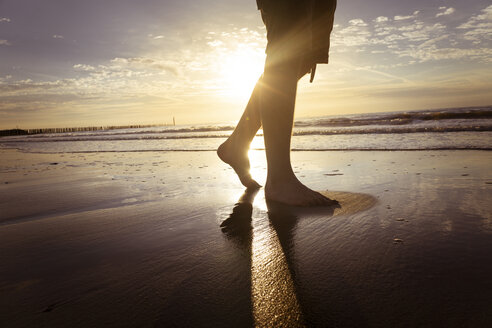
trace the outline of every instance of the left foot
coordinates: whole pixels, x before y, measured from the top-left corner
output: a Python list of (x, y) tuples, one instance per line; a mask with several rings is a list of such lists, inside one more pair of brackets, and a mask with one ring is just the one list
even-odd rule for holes
[(250, 188), (259, 188), (262, 186), (256, 182), (251, 176), (250, 171), (249, 173), (250, 167), (249, 159), (246, 151), (248, 150), (244, 151), (239, 148), (234, 146), (228, 139), (227, 141), (220, 145), (217, 151), (219, 158), (224, 162), (232, 167), (238, 176), (241, 182), (245, 187)]

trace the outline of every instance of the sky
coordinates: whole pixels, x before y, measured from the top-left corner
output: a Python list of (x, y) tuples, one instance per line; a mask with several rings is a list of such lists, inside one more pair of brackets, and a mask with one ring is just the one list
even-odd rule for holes
[[(261, 74), (265, 58), (266, 32), (254, 0), (0, 0), (0, 129), (91, 126), (140, 124), (170, 124), (174, 116), (178, 124), (232, 123), (238, 120), (256, 81)], [(300, 81), (296, 110), (296, 118), (357, 113), (492, 105), (492, 6), (489, 0), (419, 0), (409, 1), (379, 0), (338, 0), (330, 53), (330, 65), (319, 65), (314, 83), (309, 84), (307, 76)]]

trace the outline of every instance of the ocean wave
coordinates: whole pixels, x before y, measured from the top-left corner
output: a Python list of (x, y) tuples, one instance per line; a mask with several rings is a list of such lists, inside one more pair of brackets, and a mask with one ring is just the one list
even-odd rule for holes
[[(184, 133), (182, 134), (170, 135), (158, 133), (143, 133), (115, 134), (103, 135), (99, 134), (81, 135), (67, 135), (63, 136), (55, 135), (43, 137), (39, 135), (34, 138), (18, 137), (2, 138), (1, 143), (5, 144), (21, 142), (72, 142), (95, 141), (121, 141), (144, 140), (161, 140), (194, 139), (226, 138), (231, 134), (225, 134), (221, 133), (211, 134), (205, 133), (209, 131), (201, 130), (202, 133), (188, 134)], [(293, 136), (321, 136), (342, 135), (397, 134), (428, 133), (465, 132), (488, 132), (492, 131), (492, 125), (484, 126), (435, 126), (383, 127), (376, 127), (357, 129), (350, 128), (334, 129), (306, 129), (294, 130)], [(257, 136), (263, 136), (262, 132), (257, 134)], [(221, 132), (216, 130), (213, 132)]]
[[(382, 113), (371, 113), (337, 116), (329, 116), (296, 120), (295, 125), (297, 135), (307, 134), (311, 135), (319, 134), (398, 133), (456, 131), (488, 131), (492, 125), (492, 107), (471, 107), (465, 108)], [(163, 139), (170, 138), (174, 139), (187, 138), (215, 138), (222, 137), (234, 130), (234, 126), (229, 123), (211, 125), (157, 126), (135, 127), (131, 126), (121, 127), (105, 127), (69, 128), (23, 130), (17, 129), (0, 131), (0, 136), (2, 141), (11, 137), (21, 137), (28, 140), (43, 139), (72, 138), (82, 140), (86, 138), (100, 138), (113, 137), (113, 140), (126, 140), (128, 136), (135, 136), (134, 139)], [(311, 132), (317, 129), (324, 132)], [(308, 128), (308, 132), (300, 131)], [(340, 128), (355, 128), (347, 130)], [(461, 129), (455, 126), (464, 126)], [(158, 137), (162, 135), (171, 137)], [(426, 125), (425, 129), (422, 125)]]
[(487, 120), (492, 119), (492, 108), (485, 107), (475, 108), (444, 110), (439, 111), (434, 110), (424, 111), (402, 112), (394, 113), (382, 113), (355, 115), (340, 117), (327, 117), (315, 119), (296, 121), (295, 125), (299, 127), (312, 127), (316, 126), (323, 127), (348, 127), (374, 125), (408, 125), (426, 121), (459, 120)]

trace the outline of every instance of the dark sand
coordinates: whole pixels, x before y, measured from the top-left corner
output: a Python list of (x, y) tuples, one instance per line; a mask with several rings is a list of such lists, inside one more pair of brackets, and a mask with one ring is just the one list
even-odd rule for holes
[[(249, 327), (254, 326), (389, 327), (489, 327), (492, 322), (492, 153), (483, 151), (335, 152), (293, 152), (293, 162), (300, 179), (318, 190), (329, 190), (328, 195), (341, 201), (341, 208), (298, 209), (264, 203), (263, 191), (245, 195), (232, 170), (221, 163), (212, 152), (87, 153), (81, 154), (26, 154), (11, 150), (2, 150), (0, 166), (0, 327)], [(263, 182), (265, 175), (263, 152), (253, 152), (253, 175)], [(232, 216), (221, 229), (221, 223)]]

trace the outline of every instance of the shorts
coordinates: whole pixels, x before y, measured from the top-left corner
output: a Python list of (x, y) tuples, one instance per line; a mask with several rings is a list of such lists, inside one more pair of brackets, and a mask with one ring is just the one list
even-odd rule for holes
[(334, 15), (337, 3), (336, 0), (307, 0), (303, 1), (295, 0), (257, 0), (258, 7), (261, 11), (262, 18), (267, 30), (267, 44), (266, 53), (273, 61), (278, 62), (287, 61), (298, 58), (302, 60), (304, 66), (313, 67), (312, 74), (312, 79), (314, 76), (314, 70), (317, 63), (328, 63), (331, 31), (333, 27)]

